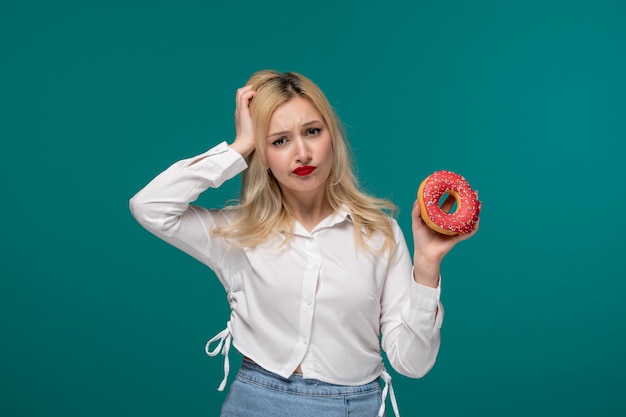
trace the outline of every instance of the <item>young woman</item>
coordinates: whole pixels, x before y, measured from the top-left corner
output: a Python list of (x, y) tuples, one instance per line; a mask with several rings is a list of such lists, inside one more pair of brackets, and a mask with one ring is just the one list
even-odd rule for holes
[[(398, 223), (385, 213), (395, 209), (390, 202), (368, 196), (359, 190), (350, 162), (348, 146), (341, 125), (321, 89), (300, 74), (260, 71), (252, 76), (246, 86), (236, 91), (236, 136), (232, 144), (222, 143), (198, 156), (174, 163), (131, 199), (130, 208), (137, 221), (154, 234), (201, 261), (213, 270), (226, 290), (231, 312), (226, 328), (207, 344), (208, 355), (225, 354), (225, 376), (219, 389), (223, 389), (229, 373), (228, 352), (231, 342), (245, 358), (222, 408), (222, 417), (305, 417), (334, 416), (370, 417), (384, 415), (385, 399), (391, 385), (381, 357), (383, 348), (394, 370), (409, 377), (421, 377), (432, 368), (438, 352), (443, 311), (439, 299), (440, 262), (456, 243), (472, 236), (475, 232), (455, 237), (440, 235), (424, 225), (416, 203), (411, 214), (414, 249), (412, 260)], [(239, 204), (219, 210), (190, 205), (206, 190), (244, 172)], [(396, 416), (398, 411), (391, 388), (391, 399)]]

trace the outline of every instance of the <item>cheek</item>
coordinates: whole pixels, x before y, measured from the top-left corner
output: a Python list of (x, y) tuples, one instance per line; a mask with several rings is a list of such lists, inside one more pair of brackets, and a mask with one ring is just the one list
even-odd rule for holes
[(280, 170), (282, 163), (282, 159), (279, 154), (277, 154), (274, 152), (267, 152), (266, 155), (266, 161), (268, 168), (274, 172)]
[(332, 160), (334, 156), (333, 153), (333, 146), (332, 141), (329, 137), (328, 142), (324, 144), (324, 152), (326, 156), (327, 159)]

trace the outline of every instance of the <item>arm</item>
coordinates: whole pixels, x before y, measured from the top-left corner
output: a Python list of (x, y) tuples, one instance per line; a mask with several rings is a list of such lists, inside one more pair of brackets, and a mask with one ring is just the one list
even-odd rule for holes
[(200, 194), (209, 188), (217, 188), (225, 181), (233, 177), (246, 168), (246, 163), (238, 153), (230, 149), (224, 142), (194, 158), (178, 161), (156, 177), (130, 200), (130, 209), (132, 214), (139, 223), (153, 234), (180, 249), (213, 268), (214, 266), (208, 257), (210, 244), (210, 229), (218, 220), (219, 213), (189, 204), (197, 199)]
[[(469, 234), (457, 236), (444, 236), (430, 229), (423, 221), (420, 215), (419, 204), (415, 204), (412, 213), (414, 242), (413, 267), (412, 279), (407, 279), (407, 271), (411, 270), (410, 256), (403, 236), (397, 234), (398, 249), (395, 260), (390, 266), (381, 304), (381, 330), (383, 335), (382, 344), (390, 362), (396, 371), (406, 376), (418, 378), (426, 374), (435, 363), (440, 344), (440, 330), (443, 320), (443, 310), (440, 300), (440, 264), (444, 257), (458, 242), (468, 239), (476, 233), (478, 226)], [(445, 202), (442, 208), (447, 211), (452, 207), (452, 200)]]
[[(247, 86), (237, 90), (235, 118), (237, 135), (233, 145), (227, 146), (225, 142), (196, 157), (179, 161), (160, 174), (130, 200), (130, 211), (140, 224), (157, 236), (187, 253), (214, 269), (215, 266), (208, 257), (211, 247), (210, 230), (217, 221), (217, 212), (190, 205), (203, 192), (209, 188), (217, 188), (225, 181), (235, 176), (247, 167), (243, 158), (251, 153), (255, 145), (249, 106), (249, 102), (255, 92)], [(218, 258), (220, 254), (213, 254), (212, 258)]]
[(428, 372), (434, 364), (438, 353), (440, 342), (440, 329), (443, 319), (443, 310), (439, 299), (440, 287), (433, 288), (419, 284), (412, 277), (411, 257), (402, 232), (398, 226), (394, 224), (397, 246), (396, 253), (389, 266), (381, 300), (381, 323), (382, 345), (393, 368), (399, 373), (412, 378), (420, 378)]

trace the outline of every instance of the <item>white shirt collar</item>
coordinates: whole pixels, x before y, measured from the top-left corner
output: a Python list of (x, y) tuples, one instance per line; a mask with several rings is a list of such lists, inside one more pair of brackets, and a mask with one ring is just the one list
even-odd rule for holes
[(296, 219), (295, 221), (293, 235), (309, 236), (316, 231), (325, 228), (330, 228), (345, 221), (353, 222), (353, 217), (346, 206), (342, 205), (338, 210), (330, 215), (324, 219), (310, 232), (305, 229)]

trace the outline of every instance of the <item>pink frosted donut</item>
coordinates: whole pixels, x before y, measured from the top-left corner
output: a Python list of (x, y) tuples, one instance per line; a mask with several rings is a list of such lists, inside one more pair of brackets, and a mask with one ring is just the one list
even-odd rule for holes
[[(427, 225), (437, 232), (448, 235), (454, 235), (467, 233), (473, 230), (479, 218), (480, 206), (477, 196), (463, 176), (450, 171), (443, 170), (432, 173), (420, 184), (417, 197), (420, 205), (421, 216)], [(452, 213), (446, 213), (439, 206), (440, 199), (445, 193), (454, 197), (458, 208)]]

